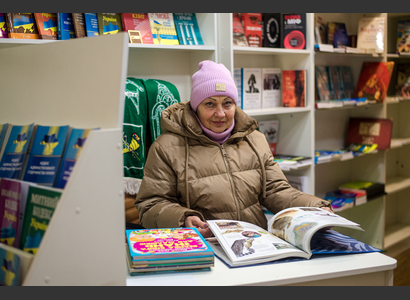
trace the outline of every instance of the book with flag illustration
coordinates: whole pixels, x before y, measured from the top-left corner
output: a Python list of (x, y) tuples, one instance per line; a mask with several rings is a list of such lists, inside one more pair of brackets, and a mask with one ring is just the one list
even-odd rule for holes
[(3, 145), (0, 150), (0, 178), (19, 179), (22, 172), (23, 166), (34, 127), (34, 123), (27, 125), (15, 125), (9, 124), (8, 128), (5, 134), (4, 139)]
[(201, 36), (200, 31), (197, 20), (196, 13), (173, 13), (174, 20), (177, 33), (180, 45), (202, 45), (204, 44)]
[(38, 39), (40, 38), (35, 20), (33, 13), (6, 13), (6, 24), (8, 32), (8, 37), (16, 39)]
[(37, 125), (34, 131), (34, 137), (31, 144), (29, 146), (29, 153), (23, 169), (23, 175), (22, 180), (36, 183), (40, 185), (52, 186), (54, 182), (63, 152), (64, 147), (68, 132), (69, 126), (51, 126)]
[(9, 249), (0, 246), (0, 286), (18, 286), (20, 282), (20, 257)]
[(149, 17), (152, 35), (154, 40), (154, 44), (173, 45), (179, 45), (179, 42), (174, 20), (173, 13), (148, 13), (148, 17)]
[(8, 32), (6, 22), (6, 18), (4, 13), (0, 13), (0, 38), (8, 38)]
[(98, 25), (99, 31), (99, 35), (114, 34), (116, 34), (123, 31), (122, 25), (121, 14), (119, 13), (97, 13)]
[(57, 14), (55, 13), (34, 13), (34, 17), (36, 22), (40, 38), (43, 39), (53, 40), (57, 40), (58, 39), (58, 35)]

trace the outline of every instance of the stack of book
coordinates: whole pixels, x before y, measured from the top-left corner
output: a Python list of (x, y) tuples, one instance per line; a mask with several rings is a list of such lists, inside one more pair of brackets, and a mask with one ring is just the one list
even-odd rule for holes
[(210, 271), (214, 264), (214, 251), (209, 245), (196, 228), (165, 228), (163, 229), (148, 229), (126, 230), (126, 255), (129, 272), (131, 276), (162, 273), (186, 271)]
[(357, 181), (353, 181), (342, 184), (339, 186), (339, 190), (345, 191), (348, 192), (360, 194), (364, 194), (366, 199), (362, 201), (366, 202), (381, 197), (385, 195), (385, 184), (377, 182), (360, 180), (355, 180)]
[(289, 155), (278, 154), (274, 155), (274, 161), (277, 162), (280, 167), (283, 171), (287, 171), (301, 168), (303, 167), (312, 165), (312, 158), (310, 157), (303, 156)]

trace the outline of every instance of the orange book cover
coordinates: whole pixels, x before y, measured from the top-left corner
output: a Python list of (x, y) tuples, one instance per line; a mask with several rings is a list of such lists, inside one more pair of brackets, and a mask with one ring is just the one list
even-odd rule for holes
[(41, 39), (48, 39), (57, 40), (58, 38), (57, 13), (34, 13), (34, 16), (39, 34)]
[(9, 33), (9, 38), (20, 39), (38, 39), (40, 38), (35, 20), (33, 13), (6, 13), (6, 22)]
[(282, 107), (306, 107), (306, 70), (282, 70)]
[(378, 103), (383, 103), (387, 92), (393, 70), (394, 66), (394, 61), (388, 62), (363, 62), (361, 72), (356, 86), (354, 98), (355, 97), (361, 98), (364, 97), (371, 101), (375, 101)]

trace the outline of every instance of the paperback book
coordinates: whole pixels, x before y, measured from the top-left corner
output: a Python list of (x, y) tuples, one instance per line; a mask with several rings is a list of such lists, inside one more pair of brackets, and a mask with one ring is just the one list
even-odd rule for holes
[(99, 30), (99, 35), (116, 34), (123, 31), (122, 26), (121, 16), (120, 13), (97, 13), (98, 26)]
[(18, 235), (19, 218), (20, 204), (21, 186), (20, 182), (4, 178), (0, 178), (0, 183), (0, 242), (13, 247), (18, 247), (17, 239)]
[(243, 26), (245, 36), (249, 47), (262, 47), (262, 13), (241, 13), (241, 22)]
[(263, 29), (262, 34), (263, 38), (263, 42), (262, 47), (280, 48), (281, 42), (281, 26), (280, 28), (281, 20), (281, 14), (279, 13), (262, 13), (262, 23)]
[(197, 18), (195, 13), (173, 13), (175, 25), (180, 45), (203, 45), (204, 43), (202, 39), (198, 23)]
[(6, 22), (6, 18), (4, 13), (0, 13), (0, 38), (8, 38), (8, 34)]
[(410, 20), (399, 20), (398, 23), (397, 44), (397, 50), (395, 50), (399, 53), (410, 53)]
[(384, 45), (385, 23), (385, 17), (367, 17), (359, 19), (358, 24), (357, 48), (370, 50), (370, 52), (381, 53), (384, 51)]
[(6, 17), (6, 24), (9, 38), (18, 39), (38, 39), (40, 38), (35, 20), (33, 13), (5, 13)]
[(72, 15), (71, 13), (57, 13), (58, 36), (59, 41), (60, 40), (67, 40), (71, 39), (76, 38), (76, 37)]
[(173, 13), (148, 13), (154, 44), (171, 45), (179, 45), (179, 42), (174, 20)]
[(263, 87), (262, 92), (262, 108), (266, 108), (281, 107), (281, 77), (282, 73), (280, 68), (262, 68)]
[(315, 15), (315, 43), (318, 44), (325, 44), (327, 43), (326, 34), (326, 27), (322, 18), (321, 16)]
[(354, 84), (352, 71), (350, 66), (339, 66), (339, 70), (341, 81), (342, 88), (344, 96), (349, 99), (354, 97), (355, 86)]
[(234, 13), (232, 14), (233, 18), (232, 20), (233, 34), (233, 45), (236, 46), (241, 46), (248, 47), (248, 43), (246, 38), (245, 35), (242, 23), (240, 17), (238, 13)]
[(338, 66), (328, 66), (327, 69), (329, 76), (330, 89), (332, 92), (333, 96), (333, 100), (339, 100), (346, 97), (345, 96), (342, 88), (340, 75)]
[(236, 76), (241, 78), (241, 85), (240, 83), (241, 89), (241, 107), (243, 110), (252, 109), (257, 109), (261, 108), (262, 94), (262, 70), (259, 68), (241, 68), (240, 71), (237, 71)]
[(150, 24), (149, 19), (147, 13), (121, 13), (122, 22), (123, 30), (129, 34), (130, 38), (130, 43), (143, 44), (155, 44), (152, 36)]
[(282, 107), (306, 107), (306, 70), (282, 70)]
[(76, 38), (82, 38), (87, 37), (85, 25), (85, 18), (84, 13), (72, 13), (72, 17)]
[(97, 13), (84, 13), (85, 25), (87, 37), (90, 37), (99, 36), (99, 31), (98, 24)]
[(373, 181), (359, 180), (354, 180), (340, 185), (337, 189), (348, 192), (355, 193), (362, 195), (365, 195), (365, 200), (362, 201), (365, 202), (381, 197), (386, 194), (385, 191), (385, 184)]
[(290, 49), (306, 49), (306, 13), (282, 13), (282, 23), (281, 27), (282, 29), (281, 48)]
[(398, 63), (397, 68), (397, 82), (395, 87), (396, 93), (396, 95), (401, 97), (408, 98), (410, 97), (410, 64), (408, 63)]
[(258, 123), (259, 127), (259, 131), (263, 133), (265, 136), (269, 145), (269, 147), (273, 155), (276, 155), (278, 137), (279, 127), (279, 121), (277, 120), (273, 120), (271, 121), (259, 121)]
[(20, 257), (12, 251), (10, 249), (6, 249), (0, 246), (0, 260), (1, 264), (0, 273), (0, 286), (19, 286), (20, 280)]
[(38, 30), (40, 38), (43, 39), (52, 40), (56, 40), (58, 39), (58, 35), (57, 14), (55, 13), (34, 13), (34, 16)]
[(315, 81), (318, 94), (319, 98), (319, 100), (324, 101), (328, 101), (334, 99), (333, 94), (332, 96), (331, 92), (328, 73), (327, 67), (323, 66), (315, 66)]

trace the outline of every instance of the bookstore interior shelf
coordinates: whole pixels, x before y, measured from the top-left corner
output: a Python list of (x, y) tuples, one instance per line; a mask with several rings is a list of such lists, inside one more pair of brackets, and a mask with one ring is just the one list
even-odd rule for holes
[(293, 49), (269, 48), (265, 47), (255, 48), (257, 47), (249, 47), (233, 46), (232, 48), (235, 54), (240, 54), (261, 55), (287, 55), (285, 56), (294, 55), (309, 55), (313, 52), (309, 49), (299, 49), (301, 50)]
[(247, 114), (253, 117), (263, 116), (267, 116), (283, 114), (289, 114), (306, 112), (310, 112), (310, 108), (308, 107), (279, 107), (275, 108), (257, 109), (255, 109), (244, 110)]

